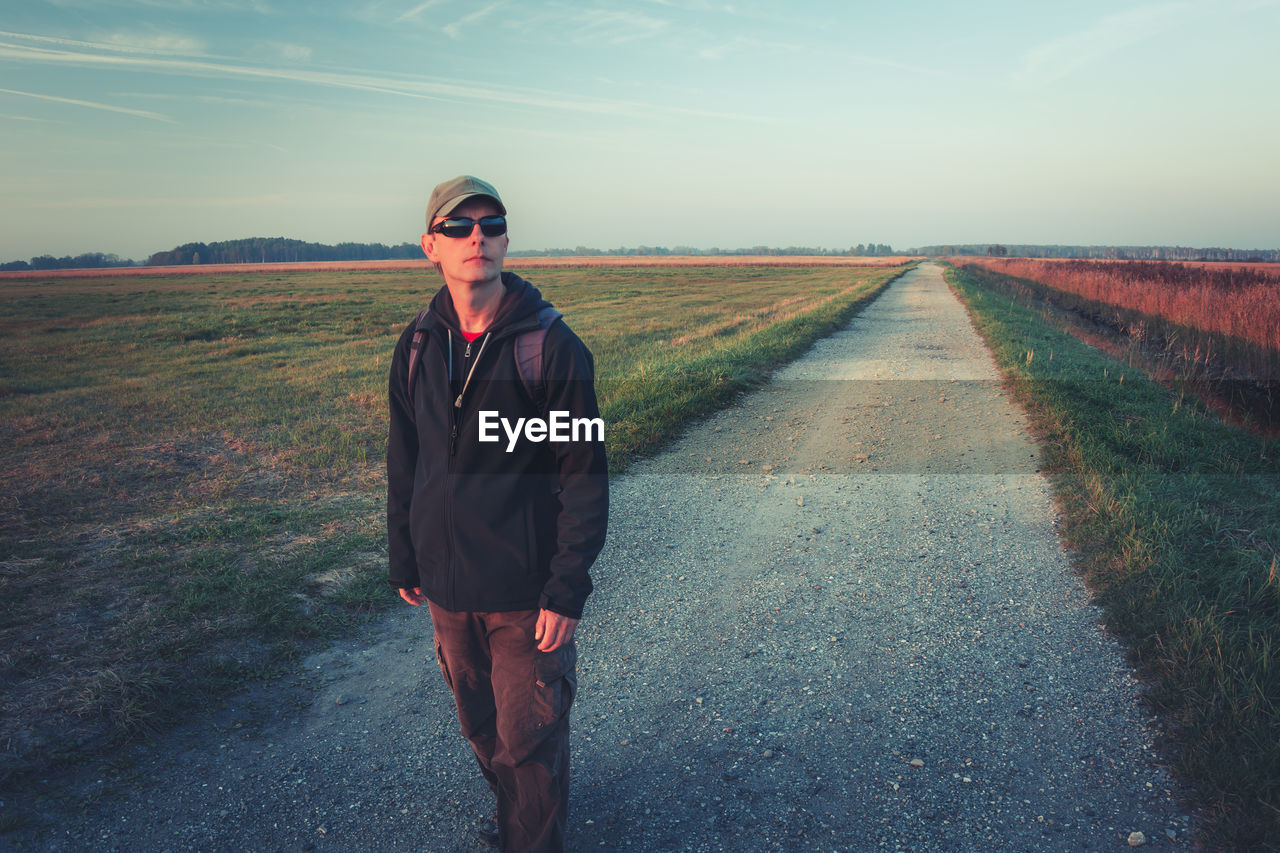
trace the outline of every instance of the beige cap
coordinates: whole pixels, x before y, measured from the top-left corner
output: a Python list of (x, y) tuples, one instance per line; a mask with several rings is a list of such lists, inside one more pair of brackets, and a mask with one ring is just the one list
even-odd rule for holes
[(446, 216), (467, 199), (478, 196), (489, 197), (495, 201), (501, 214), (506, 215), (506, 210), (496, 190), (491, 184), (472, 176), (459, 176), (436, 186), (432, 192), (426, 208), (426, 224), (429, 229), (433, 219), (439, 216)]

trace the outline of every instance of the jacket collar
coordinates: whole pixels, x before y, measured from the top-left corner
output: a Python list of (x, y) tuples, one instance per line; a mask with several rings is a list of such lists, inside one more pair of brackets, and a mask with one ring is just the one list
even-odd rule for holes
[[(550, 304), (533, 285), (514, 273), (504, 271), (501, 275), (506, 290), (501, 304), (488, 332), (496, 338), (518, 333), (538, 326), (537, 312)], [(429, 310), (418, 320), (417, 329), (428, 329), (432, 327), (461, 334), (460, 325), (448, 286), (443, 286), (433, 297)]]

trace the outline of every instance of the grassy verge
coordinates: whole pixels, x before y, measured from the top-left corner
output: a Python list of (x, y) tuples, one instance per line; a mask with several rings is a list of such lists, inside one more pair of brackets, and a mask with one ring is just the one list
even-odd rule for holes
[[(634, 457), (652, 452), (674, 436), (681, 426), (720, 407), (778, 367), (802, 354), (813, 342), (837, 330), (908, 267), (860, 271), (847, 269), (833, 276), (829, 270), (813, 269), (779, 278), (774, 268), (756, 267), (725, 272), (711, 268), (692, 276), (682, 268), (670, 268), (667, 282), (650, 284), (651, 291), (627, 308), (636, 327), (626, 331), (615, 329), (613, 321), (594, 316), (590, 305), (580, 306), (591, 333), (583, 335), (597, 356), (601, 409), (606, 424), (611, 467), (619, 471)], [(774, 292), (768, 302), (758, 302), (762, 286)]]
[[(384, 477), (386, 370), (396, 336), (440, 283), (426, 272), (360, 271), (0, 282), (0, 627), (0, 790), (11, 790), (45, 769), (108, 749), (123, 739), (153, 731), (293, 659), (305, 649), (396, 601), (385, 584)], [(615, 469), (673, 436), (685, 422), (712, 410), (843, 322), (903, 268), (691, 267), (536, 270), (528, 275), (563, 312), (596, 355), (606, 433)]]
[(947, 277), (969, 307), (977, 325), (1045, 439), (1046, 457), (1066, 519), (1066, 536), (1112, 630), (1124, 638), (1151, 685), (1150, 695), (1176, 742), (1170, 752), (1178, 772), (1192, 784), (1206, 823), (1203, 840), (1211, 849), (1280, 849), (1280, 568), (1280, 443), (1222, 423), (1203, 407), (1166, 389), (1135, 367), (1115, 361), (1051, 325), (1040, 313), (982, 285), (980, 277), (950, 269)]
[(1181, 324), (1127, 307), (1097, 300), (1038, 281), (1002, 273), (983, 264), (959, 264), (972, 279), (1026, 304), (1053, 308), (1079, 335), (1087, 325), (1092, 344), (1106, 342), (1109, 351), (1122, 354), (1127, 363), (1138, 362), (1165, 381), (1173, 381), (1231, 419), (1273, 436), (1280, 434), (1280, 350), (1220, 332)]

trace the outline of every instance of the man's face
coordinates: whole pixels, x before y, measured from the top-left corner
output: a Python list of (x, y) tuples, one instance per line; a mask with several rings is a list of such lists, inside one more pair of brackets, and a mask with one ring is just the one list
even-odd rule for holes
[[(488, 237), (484, 235), (478, 225), (473, 225), (470, 235), (460, 238), (451, 238), (439, 233), (430, 232), (422, 236), (422, 246), (426, 255), (432, 262), (440, 264), (446, 283), (483, 284), (499, 279), (508, 244), (508, 236)], [(501, 212), (495, 202), (483, 197), (475, 197), (460, 204), (449, 213), (450, 217), (466, 217), (476, 220), (484, 216), (497, 215)], [(432, 222), (433, 226), (445, 217), (437, 217)]]

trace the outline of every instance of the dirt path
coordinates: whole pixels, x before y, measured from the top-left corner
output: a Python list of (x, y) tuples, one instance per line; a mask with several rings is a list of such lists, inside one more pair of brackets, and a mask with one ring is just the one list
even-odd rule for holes
[[(572, 850), (1120, 850), (1140, 830), (1152, 848), (1185, 847), (1188, 822), (1151, 747), (1153, 732), (1138, 702), (1139, 689), (1057, 544), (1050, 497), (1021, 416), (1001, 393), (992, 362), (936, 267), (925, 266), (901, 279), (855, 321), (731, 410), (695, 427), (670, 450), (616, 481), (610, 542), (595, 572), (597, 587), (580, 633), (580, 695), (574, 711)], [(44, 850), (470, 850), (469, 826), (490, 807), (434, 665), (425, 613), (404, 608), (382, 622), (371, 635), (310, 659), (295, 679), (151, 750), (126, 780), (87, 781), (83, 794), (113, 789), (38, 844)]]

